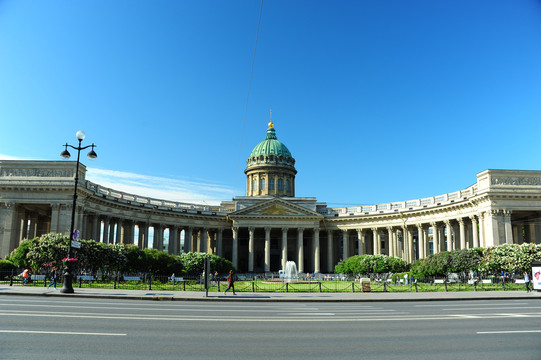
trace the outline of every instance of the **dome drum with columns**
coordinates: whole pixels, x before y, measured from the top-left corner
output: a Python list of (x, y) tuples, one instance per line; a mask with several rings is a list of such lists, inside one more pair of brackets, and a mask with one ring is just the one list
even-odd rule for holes
[(295, 197), (295, 176), (297, 172), (294, 166), (295, 160), (286, 146), (277, 139), (274, 125), (271, 121), (267, 130), (266, 138), (254, 148), (247, 160), (247, 167), (245, 171), (247, 178), (246, 196), (280, 196)]
[[(246, 196), (239, 196), (215, 206), (177, 202), (165, 199), (155, 199), (102, 186), (85, 179), (86, 166), (80, 165), (77, 207), (75, 211), (75, 225), (82, 239), (92, 239), (106, 243), (134, 244), (142, 248), (154, 248), (174, 254), (192, 251), (215, 254), (232, 261), (239, 272), (266, 272), (284, 269), (286, 261), (295, 261), (299, 270), (306, 272), (332, 272), (339, 261), (353, 255), (382, 254), (398, 257), (411, 262), (438, 252), (477, 247), (488, 247), (503, 244), (541, 243), (541, 171), (511, 170), (485, 170), (477, 175), (475, 184), (465, 189), (425, 198), (391, 203), (332, 208), (312, 197), (295, 197), (295, 161), (287, 147), (277, 139), (274, 125), (271, 121), (264, 140), (255, 147), (247, 161), (247, 181)], [(0, 160), (0, 257), (5, 257), (25, 239), (51, 232), (69, 234), (72, 209), (75, 161), (24, 161)]]

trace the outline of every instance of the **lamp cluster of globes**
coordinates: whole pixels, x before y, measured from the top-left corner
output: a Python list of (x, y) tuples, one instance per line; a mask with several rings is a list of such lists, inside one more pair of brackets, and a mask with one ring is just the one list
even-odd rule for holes
[[(85, 137), (86, 136), (84, 132), (79, 130), (76, 134), (76, 138), (78, 139), (79, 143), (79, 149), (77, 150), (81, 150), (83, 149), (80, 145), (82, 141)], [(93, 144), (89, 146), (93, 147), (92, 148), (91, 150), (87, 155), (90, 160), (93, 160), (97, 158), (97, 154), (94, 150), (95, 145)], [(65, 159), (69, 159), (71, 156), (67, 148), (69, 146), (66, 142), (65, 146), (65, 150), (61, 153), (61, 157)], [(78, 148), (72, 147), (76, 149)]]

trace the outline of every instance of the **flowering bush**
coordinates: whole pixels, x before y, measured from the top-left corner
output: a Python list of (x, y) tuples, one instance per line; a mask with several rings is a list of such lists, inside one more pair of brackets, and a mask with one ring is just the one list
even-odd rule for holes
[(377, 255), (362, 255), (360, 256), (356, 255), (342, 261), (335, 266), (335, 273), (350, 274), (380, 274), (392, 272), (395, 273), (409, 271), (409, 264), (400, 258), (383, 255)]

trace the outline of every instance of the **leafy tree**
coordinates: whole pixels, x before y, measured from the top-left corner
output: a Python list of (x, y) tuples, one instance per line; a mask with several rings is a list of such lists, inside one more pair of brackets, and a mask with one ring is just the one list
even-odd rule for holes
[(523, 244), (506, 244), (495, 247), (484, 249), (483, 259), (480, 265), (480, 269), (484, 272), (491, 273), (499, 273), (503, 271), (511, 273), (521, 274), (525, 271), (529, 271), (532, 261), (541, 261), (541, 245), (529, 243)]
[(181, 273), (183, 268), (181, 263), (174, 257), (165, 252), (155, 249), (144, 249), (146, 260), (147, 269), (151, 274), (156, 275), (169, 275), (173, 273)]
[(231, 270), (235, 270), (235, 269), (230, 261), (213, 254), (209, 254), (194, 252), (187, 252), (189, 253), (184, 253), (179, 256), (179, 259), (183, 266), (185, 270), (188, 274), (201, 274), (204, 270), (204, 259), (208, 257), (210, 260), (210, 271), (212, 272), (227, 273)]
[(352, 274), (376, 274), (404, 272), (409, 270), (409, 264), (405, 261), (399, 258), (385, 255), (381, 255), (369, 255), (353, 256), (341, 262), (335, 266), (335, 273)]
[(30, 267), (30, 263), (27, 257), (28, 252), (35, 246), (37, 242), (37, 238), (29, 240), (25, 240), (20, 243), (19, 247), (13, 250), (9, 256), (6, 258), (14, 264), (19, 267)]
[(7, 271), (5, 270), (9, 270), (16, 269), (16, 267), (13, 262), (12, 262), (8, 260), (0, 260), (0, 270)]
[(124, 271), (134, 273), (145, 272), (146, 270), (146, 256), (145, 252), (135, 245), (129, 244), (130, 245), (125, 245), (126, 249), (126, 265)]

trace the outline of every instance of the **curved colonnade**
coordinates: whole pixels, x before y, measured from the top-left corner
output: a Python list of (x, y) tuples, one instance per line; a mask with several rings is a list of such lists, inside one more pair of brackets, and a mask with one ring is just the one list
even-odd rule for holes
[[(289, 260), (295, 261), (301, 272), (331, 272), (339, 261), (355, 254), (388, 254), (411, 262), (437, 252), (476, 247), (486, 247), (508, 243), (541, 243), (541, 171), (486, 170), (478, 174), (476, 183), (464, 190), (428, 198), (394, 203), (342, 208), (330, 208), (313, 198), (281, 197), (237, 197), (218, 206), (205, 206), (150, 198), (106, 188), (85, 179), (86, 168), (81, 164), (75, 225), (82, 239), (93, 239), (107, 243), (135, 244), (141, 248), (151, 247), (174, 254), (191, 251), (213, 253), (231, 260), (240, 272), (278, 271)], [(0, 256), (4, 257), (23, 240), (50, 232), (69, 233), (75, 162), (37, 161), (0, 161)]]

